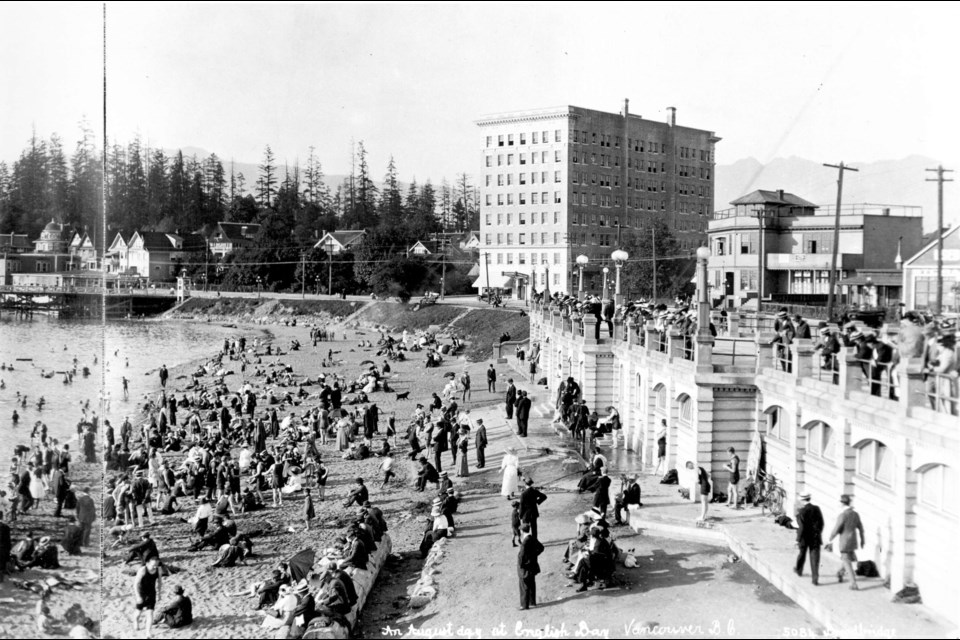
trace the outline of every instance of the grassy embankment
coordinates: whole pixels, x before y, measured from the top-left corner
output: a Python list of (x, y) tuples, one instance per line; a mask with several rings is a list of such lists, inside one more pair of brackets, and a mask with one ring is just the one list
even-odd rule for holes
[(456, 334), (469, 343), (466, 354), (468, 359), (475, 362), (490, 358), (493, 352), (492, 345), (505, 330), (515, 340), (523, 340), (529, 336), (529, 319), (512, 310), (485, 308), (480, 309), (453, 305), (435, 305), (415, 310), (416, 304), (381, 301), (369, 303), (333, 300), (288, 300), (241, 298), (196, 298), (186, 301), (173, 315), (177, 317), (209, 318), (221, 321), (244, 321), (265, 320), (282, 322), (287, 319), (330, 321), (340, 320), (360, 310), (352, 320), (358, 326), (381, 327), (394, 332), (439, 329), (440, 333)]

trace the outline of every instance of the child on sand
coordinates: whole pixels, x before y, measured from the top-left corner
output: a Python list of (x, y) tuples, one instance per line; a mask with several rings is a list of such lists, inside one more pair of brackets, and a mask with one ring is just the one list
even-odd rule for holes
[(384, 473), (383, 480), (380, 488), (383, 489), (388, 484), (391, 477), (395, 477), (395, 473), (392, 470), (393, 459), (388, 455), (383, 458), (380, 468)]
[(520, 507), (520, 502), (515, 500), (512, 504), (511, 524), (512, 528), (512, 546), (516, 548), (518, 540), (521, 538), (520, 526), (521, 528)]
[(307, 531), (310, 529), (310, 521), (316, 517), (315, 509), (314, 507), (310, 489), (306, 487), (305, 492), (304, 509), (303, 513)]

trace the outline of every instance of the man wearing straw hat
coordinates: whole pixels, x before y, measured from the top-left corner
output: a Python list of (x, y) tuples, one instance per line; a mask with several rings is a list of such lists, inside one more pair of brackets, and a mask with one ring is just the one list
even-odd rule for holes
[(824, 522), (821, 510), (818, 506), (811, 504), (811, 494), (807, 492), (799, 496), (802, 505), (798, 510), (796, 516), (798, 526), (796, 543), (799, 550), (794, 571), (798, 576), (802, 575), (807, 553), (809, 552), (812, 583), (818, 586), (820, 558), (820, 552), (822, 544), (822, 533), (824, 526)]
[(532, 478), (528, 476), (525, 479), (526, 489), (520, 494), (520, 513), (521, 521), (530, 525), (530, 530), (534, 539), (538, 539), (537, 532), (537, 522), (539, 515), (539, 505), (543, 503), (548, 497), (533, 486), (534, 482)]

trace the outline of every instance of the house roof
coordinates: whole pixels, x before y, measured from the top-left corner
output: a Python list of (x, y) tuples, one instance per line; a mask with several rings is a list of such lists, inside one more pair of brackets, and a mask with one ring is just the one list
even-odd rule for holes
[(340, 245), (345, 248), (357, 243), (363, 239), (366, 233), (364, 230), (345, 230), (341, 231), (326, 232), (314, 246), (320, 248), (327, 244), (332, 242)]
[(0, 235), (0, 248), (7, 249), (24, 249), (28, 250), (33, 248), (33, 244), (28, 238), (27, 234), (20, 234), (11, 233)]
[[(914, 266), (916, 262), (920, 261), (923, 257), (937, 246), (938, 242), (938, 238), (934, 233), (932, 240), (917, 252), (916, 254), (905, 261), (903, 267)], [(947, 241), (960, 230), (960, 225), (956, 225), (951, 228), (943, 232), (944, 249), (948, 249)], [(960, 240), (960, 235), (956, 237)], [(948, 262), (945, 257), (944, 262)]]
[(817, 208), (814, 204), (805, 200), (794, 194), (782, 191), (774, 191), (758, 189), (735, 200), (729, 203), (735, 205), (766, 204), (795, 206)]
[(143, 247), (145, 250), (162, 251), (168, 251), (175, 248), (175, 243), (173, 239), (177, 237), (172, 234), (150, 231), (142, 231), (136, 233), (143, 239)]
[[(217, 230), (214, 235), (219, 235), (221, 240), (240, 241), (250, 239), (258, 233), (261, 225), (253, 223), (244, 223), (222, 222), (217, 225)], [(246, 234), (242, 233), (245, 227)]]

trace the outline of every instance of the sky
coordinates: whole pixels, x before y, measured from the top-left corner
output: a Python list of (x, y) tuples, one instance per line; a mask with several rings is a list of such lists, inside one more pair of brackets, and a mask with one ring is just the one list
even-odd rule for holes
[[(958, 13), (955, 7), (921, 3), (822, 4), (688, 3), (589, 3), (501, 4), (299, 4), (295, 5), (107, 3), (107, 134), (124, 143), (139, 134), (151, 147), (204, 149), (228, 160), (259, 162), (268, 143), (279, 162), (303, 161), (313, 145), (328, 175), (350, 172), (351, 142), (364, 141), (374, 179), (380, 179), (392, 154), (403, 179), (434, 180), (479, 171), (482, 136), (474, 121), (486, 114), (568, 104), (619, 113), (628, 97), (631, 113), (662, 121), (669, 106), (677, 107), (677, 123), (714, 131), (724, 139), (717, 146), (717, 162), (797, 156), (824, 162), (864, 162), (924, 155), (960, 170), (960, 133), (954, 45)], [(102, 124), (102, 4), (5, 3), (0, 9), (0, 56), (0, 159), (14, 160), (33, 131), (45, 137), (56, 131), (72, 149), (84, 116), (100, 131)]]

